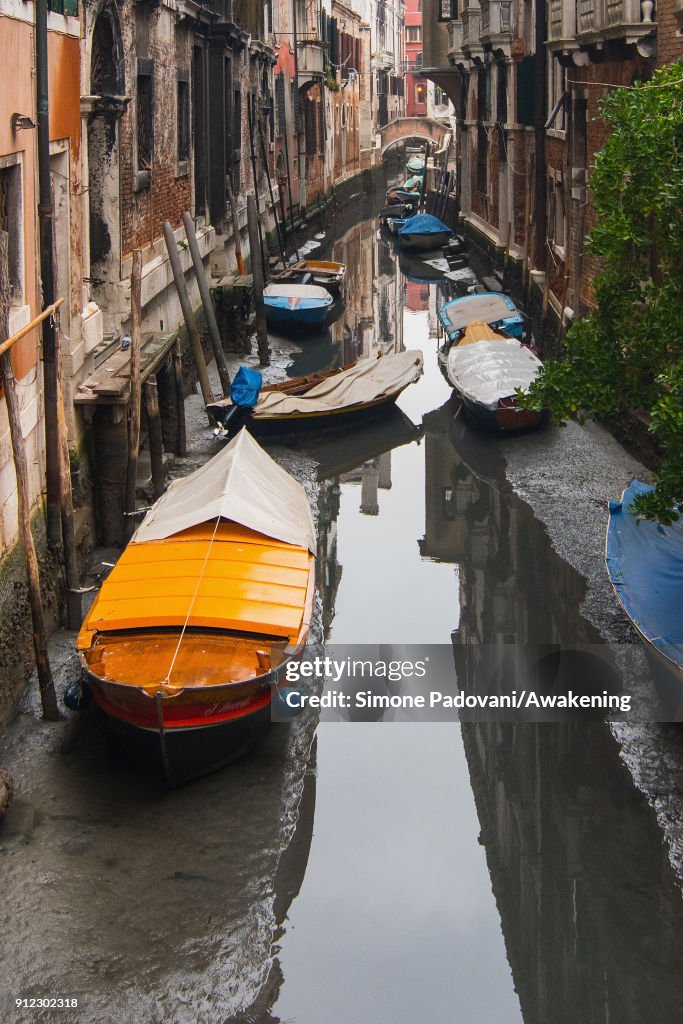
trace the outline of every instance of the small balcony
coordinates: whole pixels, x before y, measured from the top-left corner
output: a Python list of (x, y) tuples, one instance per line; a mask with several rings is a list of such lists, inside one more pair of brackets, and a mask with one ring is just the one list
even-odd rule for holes
[(462, 49), (466, 57), (473, 59), (483, 55), (483, 45), (481, 41), (481, 10), (478, 0), (463, 0), (463, 6), (461, 15), (463, 28), (462, 37)]
[(480, 0), (481, 16), (481, 39), (484, 44), (490, 45), (495, 49), (501, 49), (510, 57), (510, 46), (513, 37), (511, 21), (511, 0)]
[(311, 38), (298, 39), (297, 65), (299, 76), (299, 85), (302, 79), (306, 80), (324, 76), (324, 44), (319, 39)]
[(567, 52), (577, 47), (576, 34), (576, 1), (569, 2), (565, 0), (549, 0), (548, 9), (548, 45), (551, 50)]
[(461, 62), (466, 58), (462, 51), (463, 29), (462, 21), (449, 21), (448, 28), (448, 59), (451, 64), (456, 64)]
[(552, 50), (569, 50), (577, 47), (601, 46), (607, 40), (619, 40), (629, 44), (637, 44), (654, 33), (657, 24), (652, 18), (652, 4), (638, 0), (576, 0), (575, 4), (565, 0), (549, 0), (549, 45)]

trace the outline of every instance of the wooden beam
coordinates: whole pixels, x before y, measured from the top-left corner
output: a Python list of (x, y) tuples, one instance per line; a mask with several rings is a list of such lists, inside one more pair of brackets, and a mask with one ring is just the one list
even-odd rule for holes
[[(166, 246), (181, 307), (196, 367), (203, 399), (205, 406), (210, 405), (214, 400), (200, 339), (194, 320), (193, 313), (186, 287), (184, 275), (178, 254), (177, 246), (174, 234), (169, 221), (164, 221), (163, 229)], [(213, 418), (209, 416), (209, 424), (213, 426)]]
[(185, 212), (182, 217), (187, 239), (209, 332), (224, 397), (229, 397), (231, 381), (223, 350), (212, 300), (209, 290), (195, 232), (194, 225), (189, 212)]
[[(64, 301), (64, 298), (59, 298), (28, 324), (22, 328), (12, 336), (0, 344), (0, 355), (8, 351), (20, 340), (28, 334), (45, 319), (53, 314), (60, 308)], [(4, 330), (6, 334), (7, 329), (5, 325)]]
[(143, 389), (147, 419), (153, 490), (154, 500), (158, 499), (165, 491), (165, 478), (163, 464), (163, 445), (156, 376), (151, 376), (144, 384)]

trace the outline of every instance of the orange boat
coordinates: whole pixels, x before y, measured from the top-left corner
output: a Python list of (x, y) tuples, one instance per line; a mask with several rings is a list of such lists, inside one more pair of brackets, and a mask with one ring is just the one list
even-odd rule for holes
[(302, 486), (282, 470), (243, 429), (225, 449), (192, 475), (175, 481), (149, 512), (102, 587), (80, 631), (76, 642), (86, 679), (97, 702), (137, 758), (161, 770), (171, 785), (217, 769), (245, 752), (270, 725), (271, 704), (289, 661), (301, 658), (307, 638), (313, 603), (315, 534), (308, 500)]

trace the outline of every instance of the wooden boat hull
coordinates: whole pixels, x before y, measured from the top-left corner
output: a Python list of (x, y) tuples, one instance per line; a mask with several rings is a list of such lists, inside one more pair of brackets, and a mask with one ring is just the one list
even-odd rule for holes
[(463, 409), (469, 421), (489, 431), (500, 433), (522, 433), (538, 429), (547, 421), (548, 415), (545, 411), (538, 412), (533, 410), (521, 409), (516, 406), (514, 398), (502, 399), (496, 409), (491, 409), (464, 396), (458, 389), (454, 388), (462, 403)]
[(340, 297), (343, 293), (346, 271), (345, 265), (326, 261), (318, 261), (302, 260), (275, 276), (274, 280), (286, 283), (310, 283), (324, 288), (335, 298)]
[(447, 245), (451, 237), (451, 231), (445, 231), (432, 234), (399, 234), (399, 240), (403, 248), (422, 251), (429, 251), (439, 249)]
[(104, 682), (83, 665), (84, 677), (98, 706), (107, 716), (114, 732), (121, 740), (129, 754), (145, 768), (164, 777), (168, 785), (175, 786), (218, 770), (247, 753), (268, 730), (272, 719), (272, 703), (277, 694), (277, 687), (285, 678), (286, 666), (285, 662), (277, 671), (238, 686), (212, 687), (185, 692), (177, 699), (148, 695), (136, 688)]
[(229, 420), (227, 428), (230, 436), (244, 425), (256, 437), (270, 437), (278, 435), (303, 433), (309, 431), (334, 430), (349, 427), (384, 414), (394, 407), (396, 401), (404, 389), (370, 403), (359, 405), (322, 414), (261, 417), (252, 416), (249, 410), (243, 409)]
[[(235, 405), (228, 399), (208, 405), (207, 410), (213, 419), (231, 436), (244, 426), (255, 436), (262, 436), (344, 428), (367, 420), (390, 410), (402, 392), (422, 375), (422, 352), (411, 351), (386, 355), (380, 360), (363, 360), (338, 369), (323, 371), (264, 387), (254, 409)], [(327, 399), (336, 386), (341, 393), (330, 401), (319, 401), (320, 387), (327, 388)], [(354, 382), (373, 380), (370, 386), (354, 388)], [(289, 403), (276, 400), (279, 396), (295, 400)], [(387, 367), (388, 376), (383, 373)]]
[(325, 326), (330, 310), (330, 304), (321, 304), (314, 301), (300, 304), (294, 308), (265, 299), (265, 311), (267, 323), (272, 327), (289, 330), (311, 330)]

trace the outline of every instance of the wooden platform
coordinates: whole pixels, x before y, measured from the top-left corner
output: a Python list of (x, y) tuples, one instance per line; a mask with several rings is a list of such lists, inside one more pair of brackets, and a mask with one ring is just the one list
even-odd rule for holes
[[(130, 381), (129, 376), (131, 350), (119, 348), (95, 369), (82, 383), (74, 396), (74, 402), (83, 406), (125, 404), (129, 401)], [(143, 334), (141, 350), (141, 379), (143, 383), (151, 375), (156, 372), (167, 357), (177, 339), (177, 332), (164, 334), (151, 332)]]

